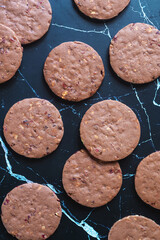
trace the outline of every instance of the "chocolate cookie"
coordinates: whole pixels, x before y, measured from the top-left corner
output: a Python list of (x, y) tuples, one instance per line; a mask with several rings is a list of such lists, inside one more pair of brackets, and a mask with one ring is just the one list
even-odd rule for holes
[(160, 238), (160, 226), (150, 219), (145, 217), (136, 215), (132, 215), (124, 218), (116, 222), (112, 227), (109, 233), (108, 240), (146, 240), (159, 240)]
[(122, 103), (117, 101), (111, 100), (106, 100), (97, 103), (91, 106), (87, 111), (83, 117), (80, 126), (80, 134), (82, 142), (92, 155), (97, 158), (104, 161), (114, 161), (122, 159), (126, 157), (133, 152), (137, 145), (139, 141), (140, 137), (140, 125), (138, 120), (135, 114), (129, 107)]
[(147, 83), (152, 81), (160, 76), (160, 33), (157, 29), (150, 25), (142, 23), (133, 23), (128, 25), (119, 31), (113, 39), (112, 39), (110, 47), (110, 62), (113, 69), (119, 77), (128, 82), (139, 84)]
[(122, 173), (118, 162), (114, 162), (108, 163), (101, 162), (89, 155), (88, 151), (82, 150), (72, 155), (67, 161), (64, 167), (63, 172), (62, 180), (64, 188), (67, 194), (74, 200), (80, 204), (89, 207), (99, 207), (106, 204), (114, 198), (118, 193), (121, 187), (122, 183)]
[(75, 3), (81, 12), (83, 12), (83, 13), (91, 18), (102, 19), (110, 19), (116, 16), (129, 4), (130, 0), (120, 0), (122, 1), (116, 0), (111, 0), (113, 1), (107, 0), (74, 0)]
[(2, 205), (1, 210), (1, 218), (4, 225), (6, 229), (9, 233), (15, 237), (20, 240), (37, 240), (46, 239), (55, 232), (60, 222), (61, 217), (62, 213), (61, 209), (60, 202), (55, 193), (47, 187), (36, 183), (28, 183), (19, 186), (10, 191), (5, 198)]
[(156, 152), (151, 154), (142, 160), (139, 165), (136, 172), (135, 179), (135, 188), (140, 198), (146, 203), (150, 205), (155, 208), (160, 209), (160, 151), (158, 151)]
[(44, 76), (47, 83), (52, 91), (58, 96), (64, 99), (71, 101), (80, 101), (90, 97), (97, 91), (101, 84), (104, 77), (104, 68), (103, 63), (101, 58), (98, 54), (93, 48), (86, 44), (81, 42), (65, 42), (53, 49), (48, 56), (44, 65)]
[(30, 43), (39, 39), (47, 32), (51, 22), (52, 16), (52, 10), (50, 4), (48, 0), (41, 0), (43, 1), (35, 0), (26, 0), (28, 1), (20, 0), (1, 0), (0, 3), (0, 23), (6, 25), (12, 29), (16, 34), (20, 40), (21, 44), (26, 44)]
[[(22, 48), (20, 43), (14, 32), (9, 28), (1, 24), (0, 25), (0, 83), (6, 82), (7, 81), (12, 78), (15, 74), (20, 65), (22, 60), (23, 48)], [(0, 14), (1, 16), (1, 12)]]
[(53, 152), (58, 146), (63, 136), (64, 131), (63, 127), (63, 123), (59, 112), (55, 106), (46, 100), (42, 99), (34, 98), (29, 98), (18, 102), (11, 107), (6, 116), (4, 122), (3, 129), (6, 140), (12, 149), (16, 152), (27, 157), (32, 158), (40, 158)]

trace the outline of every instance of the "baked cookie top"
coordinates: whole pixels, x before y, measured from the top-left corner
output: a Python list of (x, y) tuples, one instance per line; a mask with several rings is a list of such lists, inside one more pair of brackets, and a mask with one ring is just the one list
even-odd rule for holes
[(140, 125), (138, 120), (135, 114), (129, 107), (122, 103), (118, 101), (110, 100), (105, 100), (95, 104), (90, 107), (84, 115), (81, 122), (80, 127), (80, 133), (81, 139), (83, 143), (90, 153), (95, 157), (101, 160), (106, 161), (115, 161), (120, 160), (126, 157), (133, 152), (137, 145), (139, 141), (140, 137)]
[(150, 219), (145, 217), (136, 215), (132, 215), (132, 216), (125, 217), (122, 219), (116, 222), (112, 227), (109, 233), (108, 240), (119, 240), (130, 239), (135, 240), (146, 239), (150, 240), (154, 239), (155, 240), (159, 240), (160, 232), (160, 226)]
[(152, 81), (160, 76), (160, 31), (152, 26), (144, 23), (133, 23), (128, 25), (119, 31), (111, 41), (110, 49), (109, 54), (110, 52), (110, 62), (113, 69), (119, 77), (128, 82), (139, 84), (147, 83)]
[(60, 202), (56, 195), (52, 190), (45, 186), (35, 183), (28, 183), (19, 186), (10, 191), (5, 198), (2, 204), (1, 211), (1, 218), (4, 225), (7, 231), (18, 239), (21, 240), (42, 240), (46, 239), (55, 232), (60, 222), (61, 216), (62, 214)]
[(81, 12), (83, 12), (83, 13), (91, 18), (102, 19), (100, 20), (110, 19), (116, 16), (122, 11), (123, 11), (125, 7), (129, 4), (130, 0), (120, 0), (122, 1), (116, 0), (74, 0), (75, 3)]
[(16, 35), (10, 28), (0, 24), (0, 83), (6, 82), (14, 76), (21, 63), (22, 59), (23, 51), (23, 47), (22, 49), (21, 44), (18, 39)]
[(106, 163), (100, 161), (91, 156), (86, 150), (80, 150), (71, 156), (66, 162), (64, 167), (63, 172), (62, 180), (64, 188), (68, 195), (69, 196), (78, 203), (88, 207), (99, 207), (106, 204), (114, 198), (118, 193), (121, 187), (122, 183), (122, 174), (120, 166), (118, 162), (114, 162)]
[(90, 97), (97, 91), (101, 84), (103, 80), (104, 76), (104, 68), (102, 60), (98, 53), (94, 49), (88, 45), (84, 43), (80, 42), (64, 42), (52, 50), (46, 60), (44, 67), (44, 76), (47, 83), (52, 91), (58, 96), (66, 100), (71, 101), (80, 101)]
[(155, 208), (160, 209), (160, 151), (158, 151), (151, 154), (142, 160), (138, 166), (137, 169), (135, 177), (135, 188), (140, 198), (146, 203), (150, 205)]
[(0, 13), (1, 11), (0, 18), (0, 23), (6, 25), (12, 29), (16, 34), (22, 44), (27, 44), (35, 41), (39, 39), (47, 32), (51, 22), (52, 16), (52, 11), (51, 6), (48, 0), (26, 0), (28, 1), (20, 0), (1, 0), (0, 5)]
[(5, 117), (4, 122), (3, 129), (6, 140), (12, 149), (19, 154), (20, 154), (29, 158), (40, 158), (53, 152), (58, 146), (63, 136), (64, 131), (63, 127), (63, 123), (59, 112), (55, 106), (48, 101), (43, 99), (35, 98), (29, 98), (18, 102), (13, 105), (9, 110)]

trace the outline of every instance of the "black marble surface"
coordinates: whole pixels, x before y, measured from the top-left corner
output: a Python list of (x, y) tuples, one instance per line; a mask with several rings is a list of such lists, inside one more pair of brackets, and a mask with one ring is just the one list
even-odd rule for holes
[[(141, 22), (148, 23), (160, 28), (160, 0), (132, 0), (129, 6), (117, 17), (108, 21), (100, 21), (92, 20), (80, 13), (74, 4), (72, 0), (50, 0), (53, 10), (53, 17), (51, 26), (48, 33), (40, 40), (36, 42), (24, 47), (24, 54), (22, 64), (20, 68), (12, 80), (0, 85), (0, 205), (6, 194), (14, 187), (30, 180), (31, 181), (49, 185), (57, 194), (61, 201), (63, 212), (61, 223), (58, 229), (50, 239), (59, 240), (69, 239), (74, 240), (101, 239), (107, 240), (108, 232), (114, 222), (125, 216), (132, 214), (139, 214), (150, 218), (160, 224), (160, 211), (154, 209), (142, 202), (135, 192), (134, 185), (134, 177), (137, 165), (146, 156), (156, 150), (160, 150), (160, 81), (158, 79), (151, 83), (145, 85), (139, 86), (126, 83), (117, 77), (109, 65), (108, 50), (111, 39), (121, 28), (132, 22)], [(79, 135), (79, 125), (82, 117), (87, 109), (93, 104), (104, 99), (116, 99), (126, 104), (134, 110), (140, 121), (142, 133), (139, 145), (133, 153), (125, 159), (120, 161), (123, 173), (123, 185), (121, 190), (114, 200), (102, 207), (96, 209), (92, 209), (81, 206), (70, 199), (63, 190), (61, 177), (63, 167), (67, 158), (82, 147)], [(13, 104), (18, 101), (30, 97), (38, 97), (47, 99), (54, 104), (60, 111), (64, 122), (65, 132), (63, 139), (58, 149), (50, 155), (40, 160), (36, 160), (24, 158), (12, 151), (5, 141), (2, 130), (3, 122), (6, 113)], [(82, 41), (92, 46), (101, 56), (105, 64), (106, 75), (102, 85), (98, 91), (92, 98), (75, 104), (64, 101), (54, 95), (50, 90), (44, 80), (42, 71), (44, 62), (51, 49), (65, 41), (73, 41), (75, 40)], [(7, 233), (0, 220), (0, 240), (10, 240), (14, 238)]]

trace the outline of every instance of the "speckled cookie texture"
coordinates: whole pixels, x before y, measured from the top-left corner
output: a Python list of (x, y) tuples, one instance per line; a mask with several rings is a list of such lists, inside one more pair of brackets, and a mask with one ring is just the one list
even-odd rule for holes
[(61, 209), (60, 202), (55, 193), (47, 187), (36, 183), (28, 183), (19, 186), (10, 191), (5, 198), (2, 204), (1, 209), (1, 218), (4, 225), (7, 231), (18, 239), (21, 240), (42, 240), (46, 239), (55, 232), (60, 222), (62, 213)]
[(145, 217), (136, 215), (132, 215), (124, 218), (116, 222), (112, 227), (109, 233), (108, 240), (153, 240), (159, 240), (160, 238), (160, 226), (150, 219)]
[(21, 44), (26, 44), (30, 43), (39, 39), (47, 32), (51, 22), (52, 16), (52, 10), (50, 4), (48, 0), (0, 0), (0, 23), (6, 25), (12, 29), (16, 34), (20, 40)]
[(150, 205), (155, 208), (160, 209), (160, 151), (158, 151), (151, 154), (142, 160), (139, 165), (136, 172), (135, 179), (135, 188), (137, 192), (137, 193), (144, 202)]
[[(23, 53), (23, 49), (21, 46), (21, 44), (18, 39), (15, 33), (9, 28), (1, 24), (0, 25), (0, 83), (6, 82), (14, 76), (21, 63)], [(0, 14), (1, 16), (1, 12)]]
[(89, 108), (83, 117), (80, 126), (80, 133), (81, 139), (83, 143), (90, 153), (95, 157), (101, 160), (106, 161), (115, 161), (120, 160), (126, 157), (133, 152), (137, 145), (139, 141), (140, 137), (140, 125), (138, 120), (135, 114), (129, 107), (122, 103), (118, 101), (110, 100), (104, 100), (93, 105)]
[(53, 152), (58, 146), (63, 136), (64, 131), (63, 127), (63, 123), (59, 112), (55, 106), (46, 100), (42, 99), (34, 98), (29, 98), (18, 102), (12, 106), (6, 115), (4, 122), (3, 129), (6, 140), (12, 149), (16, 152), (29, 158), (40, 158)]
[(80, 42), (65, 42), (53, 49), (48, 56), (44, 65), (44, 76), (47, 83), (52, 91), (58, 96), (66, 100), (73, 101), (80, 101), (90, 97), (97, 91), (101, 84), (103, 80), (104, 76), (104, 68), (102, 60), (98, 53), (94, 49), (88, 45), (84, 43)]
[(129, 4), (130, 0), (120, 0), (122, 1), (116, 0), (74, 0), (74, 1), (81, 12), (83, 12), (83, 13), (91, 18), (102, 19), (110, 19), (116, 16)]
[(64, 166), (62, 179), (64, 188), (68, 195), (74, 200), (80, 204), (89, 207), (99, 207), (106, 204), (114, 198), (118, 193), (121, 187), (122, 183), (122, 174), (121, 169), (118, 162), (107, 163), (101, 162), (94, 158), (85, 150), (80, 150), (71, 156), (67, 161)]
[(113, 69), (117, 74), (121, 78), (126, 81), (137, 84), (142, 84), (147, 83), (152, 81), (160, 76), (160, 31), (150, 25), (142, 23), (133, 23), (128, 25), (119, 31), (111, 41), (110, 50), (110, 62)]

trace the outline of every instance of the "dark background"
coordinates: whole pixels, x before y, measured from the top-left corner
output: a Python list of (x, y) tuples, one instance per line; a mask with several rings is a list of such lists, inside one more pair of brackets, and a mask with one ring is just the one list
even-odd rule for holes
[[(117, 17), (108, 21), (100, 21), (92, 20), (80, 13), (72, 0), (50, 0), (53, 11), (53, 15), (52, 24), (48, 32), (43, 38), (36, 42), (24, 47), (24, 54), (22, 63), (20, 68), (16, 75), (9, 81), (0, 85), (0, 135), (9, 150), (5, 157), (4, 148), (0, 147), (0, 205), (6, 194), (16, 186), (24, 183), (22, 175), (32, 181), (44, 184), (50, 183), (57, 189), (64, 213), (59, 228), (50, 239), (59, 240), (69, 239), (74, 240), (82, 240), (93, 239), (91, 235), (98, 239), (107, 239), (108, 232), (114, 222), (125, 216), (132, 214), (139, 214), (150, 218), (160, 224), (160, 211), (157, 210), (143, 203), (137, 195), (134, 188), (134, 175), (138, 164), (144, 157), (153, 152), (160, 149), (160, 83), (158, 79), (151, 83), (140, 86), (128, 84), (118, 78), (109, 65), (108, 50), (111, 38), (122, 28), (132, 22), (143, 22), (152, 24), (158, 28), (160, 27), (160, 4), (159, 0), (132, 0), (129, 6)], [(130, 106), (139, 118), (142, 132), (140, 142), (134, 153), (125, 159), (120, 161), (123, 173), (123, 185), (118, 195), (109, 203), (105, 206), (95, 209), (91, 212), (92, 209), (81, 206), (70, 199), (63, 190), (61, 177), (64, 164), (68, 157), (83, 147), (79, 135), (79, 125), (82, 117), (88, 108), (93, 104), (104, 99), (116, 99)], [(20, 156), (11, 150), (4, 140), (2, 129), (4, 117), (11, 106), (18, 101), (29, 97), (37, 97), (44, 98), (52, 102), (60, 111), (63, 119), (65, 132), (62, 142), (56, 151), (50, 155), (42, 159), (38, 160), (28, 159)], [(50, 90), (44, 80), (42, 71), (44, 62), (51, 49), (65, 41), (76, 41), (74, 40), (82, 41), (92, 46), (101, 56), (105, 64), (106, 75), (101, 87), (93, 97), (79, 103), (69, 103), (55, 96)], [(10, 240), (14, 238), (7, 233), (0, 220), (0, 240)], [(8, 168), (11, 163), (12, 170)], [(9, 162), (7, 166), (7, 158)], [(83, 221), (87, 216), (87, 220)]]

